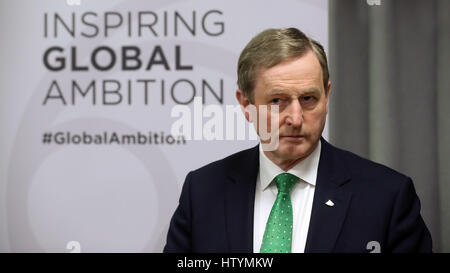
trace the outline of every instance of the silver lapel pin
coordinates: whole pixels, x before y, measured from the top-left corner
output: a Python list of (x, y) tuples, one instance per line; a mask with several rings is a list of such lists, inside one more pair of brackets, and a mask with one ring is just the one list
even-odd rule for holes
[(335, 205), (333, 201), (329, 200), (325, 203), (325, 204), (330, 207), (333, 207)]

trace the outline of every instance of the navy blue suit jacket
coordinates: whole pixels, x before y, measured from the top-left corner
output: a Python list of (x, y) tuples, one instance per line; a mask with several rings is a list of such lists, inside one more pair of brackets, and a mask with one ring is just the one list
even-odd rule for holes
[[(420, 214), (420, 203), (411, 179), (389, 168), (362, 158), (352, 153), (335, 148), (322, 138), (322, 146), (308, 234), (304, 252), (369, 252), (367, 244), (372, 241), (378, 242), (382, 252), (432, 252), (431, 236)], [(184, 184), (178, 206), (171, 220), (164, 252), (199, 252), (203, 253), (216, 252), (235, 252), (246, 253), (253, 252), (253, 225), (255, 188), (259, 166), (259, 148), (256, 146), (205, 166), (188, 174)], [(331, 199), (335, 205), (331, 207), (324, 204)]]

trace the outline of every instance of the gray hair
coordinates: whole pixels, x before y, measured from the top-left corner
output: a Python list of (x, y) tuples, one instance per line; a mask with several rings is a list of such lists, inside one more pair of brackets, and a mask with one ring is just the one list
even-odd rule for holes
[(329, 77), (328, 64), (326, 54), (322, 45), (316, 41), (307, 36), (301, 31), (295, 28), (282, 28), (280, 29), (268, 29), (255, 36), (246, 46), (241, 53), (238, 62), (238, 68), (237, 73), (238, 78), (237, 83), (239, 88), (248, 99), (253, 103), (253, 90), (255, 86), (255, 79), (259, 70), (265, 68), (269, 68), (286, 61), (300, 57), (310, 50), (313, 51), (318, 59), (322, 69), (324, 90), (327, 91)]

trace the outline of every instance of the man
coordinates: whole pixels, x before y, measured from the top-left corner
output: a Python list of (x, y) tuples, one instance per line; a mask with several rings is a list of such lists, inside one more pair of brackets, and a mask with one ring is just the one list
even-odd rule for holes
[[(431, 236), (420, 214), (420, 202), (415, 192), (411, 179), (393, 170), (334, 147), (321, 138), (325, 124), (331, 87), (326, 56), (322, 46), (295, 28), (266, 30), (254, 37), (241, 53), (238, 64), (238, 82), (237, 99), (243, 107), (255, 105), (259, 116), (264, 115), (268, 119), (277, 113), (271, 110), (278, 109), (278, 144), (275, 149), (264, 149), (262, 144), (210, 164), (187, 174), (178, 206), (171, 221), (164, 252), (409, 252), (432, 252)], [(262, 113), (260, 106), (268, 106), (268, 111)], [(247, 113), (247, 120), (254, 121)]]

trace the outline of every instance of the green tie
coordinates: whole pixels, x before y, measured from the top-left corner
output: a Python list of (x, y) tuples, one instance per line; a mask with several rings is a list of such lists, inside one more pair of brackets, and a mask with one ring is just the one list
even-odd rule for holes
[(298, 182), (299, 178), (294, 175), (287, 173), (283, 173), (276, 176), (274, 180), (278, 190), (277, 197), (269, 215), (260, 250), (261, 253), (290, 253), (292, 244), (292, 231), (293, 215), (292, 204), (290, 196), (290, 192), (294, 185)]

